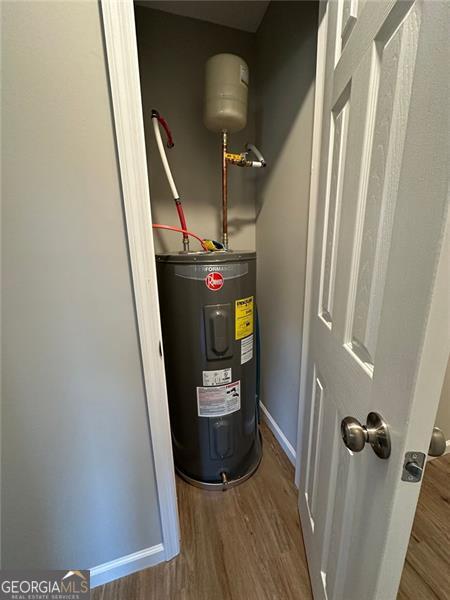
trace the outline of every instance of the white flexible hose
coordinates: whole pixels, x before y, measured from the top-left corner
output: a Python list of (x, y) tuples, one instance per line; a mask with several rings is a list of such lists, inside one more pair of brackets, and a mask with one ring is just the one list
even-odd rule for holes
[(179, 196), (170, 168), (165, 151), (159, 127), (158, 119), (156, 117), (152, 117), (153, 126), (156, 140), (158, 147), (161, 159), (174, 199), (179, 199)]
[(246, 152), (247, 154), (250, 150), (255, 155), (259, 162), (255, 161), (253, 161), (251, 166), (257, 168), (266, 166), (266, 163), (264, 158), (260, 151), (258, 150), (254, 144), (247, 143), (246, 146)]

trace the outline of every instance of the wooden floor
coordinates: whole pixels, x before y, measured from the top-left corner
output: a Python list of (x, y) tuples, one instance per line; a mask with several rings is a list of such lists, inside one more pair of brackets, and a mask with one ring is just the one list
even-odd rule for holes
[(413, 527), (399, 592), (397, 600), (450, 600), (450, 454), (432, 461), (427, 465)]
[(92, 600), (179, 600), (306, 600), (312, 598), (297, 509), (297, 491), (294, 485), (294, 470), (269, 430), (263, 424), (262, 431), (264, 445), (262, 462), (256, 474), (242, 485), (225, 492), (209, 492), (195, 488), (177, 478), (177, 484), (182, 546), (180, 555), (171, 561), (97, 588), (92, 592)]
[[(177, 478), (182, 545), (181, 554), (171, 561), (94, 589), (91, 600), (306, 600), (312, 597), (297, 509), (297, 491), (293, 483), (294, 475), (293, 468), (269, 430), (263, 424), (262, 429), (264, 444), (263, 460), (257, 473), (246, 483), (225, 493), (200, 491)], [(450, 600), (450, 454), (428, 464), (425, 474), (398, 596), (398, 600)]]

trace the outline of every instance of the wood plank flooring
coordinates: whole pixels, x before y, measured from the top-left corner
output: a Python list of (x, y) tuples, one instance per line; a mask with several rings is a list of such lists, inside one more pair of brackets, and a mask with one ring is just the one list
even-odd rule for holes
[(226, 492), (209, 492), (194, 488), (177, 477), (177, 486), (181, 532), (181, 554), (171, 561), (96, 588), (92, 594), (92, 600), (306, 600), (312, 597), (297, 508), (297, 491), (294, 484), (294, 469), (267, 427), (262, 425), (263, 445), (263, 459), (257, 473), (247, 482)]
[[(307, 600), (312, 598), (297, 509), (297, 491), (293, 483), (294, 475), (293, 468), (269, 430), (263, 424), (262, 429), (264, 444), (263, 460), (257, 473), (246, 483), (225, 493), (200, 491), (177, 478), (177, 485), (182, 543), (181, 554), (171, 561), (94, 589), (91, 600)], [(398, 600), (450, 600), (450, 454), (430, 462), (426, 469), (398, 596)]]
[(426, 468), (405, 563), (398, 596), (398, 600), (445, 600), (450, 599), (450, 454), (431, 461)]

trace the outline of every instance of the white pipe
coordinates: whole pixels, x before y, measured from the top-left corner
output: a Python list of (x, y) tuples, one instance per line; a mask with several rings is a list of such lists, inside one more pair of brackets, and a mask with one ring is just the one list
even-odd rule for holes
[(255, 161), (252, 162), (252, 167), (265, 167), (266, 163), (263, 156), (259, 150), (258, 150), (254, 144), (247, 143), (246, 146), (246, 154), (251, 151), (255, 155), (259, 162), (259, 163)]
[(178, 192), (172, 175), (165, 151), (159, 127), (159, 123), (157, 117), (152, 117), (152, 119), (155, 136), (159, 151), (161, 159), (174, 199), (178, 201), (179, 197)]

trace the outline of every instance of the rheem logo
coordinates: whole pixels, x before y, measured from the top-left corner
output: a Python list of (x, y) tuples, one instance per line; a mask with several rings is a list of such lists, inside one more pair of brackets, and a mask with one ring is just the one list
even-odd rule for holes
[(223, 275), (219, 272), (210, 272), (205, 278), (205, 283), (208, 289), (212, 291), (218, 291), (223, 287), (224, 281)]

